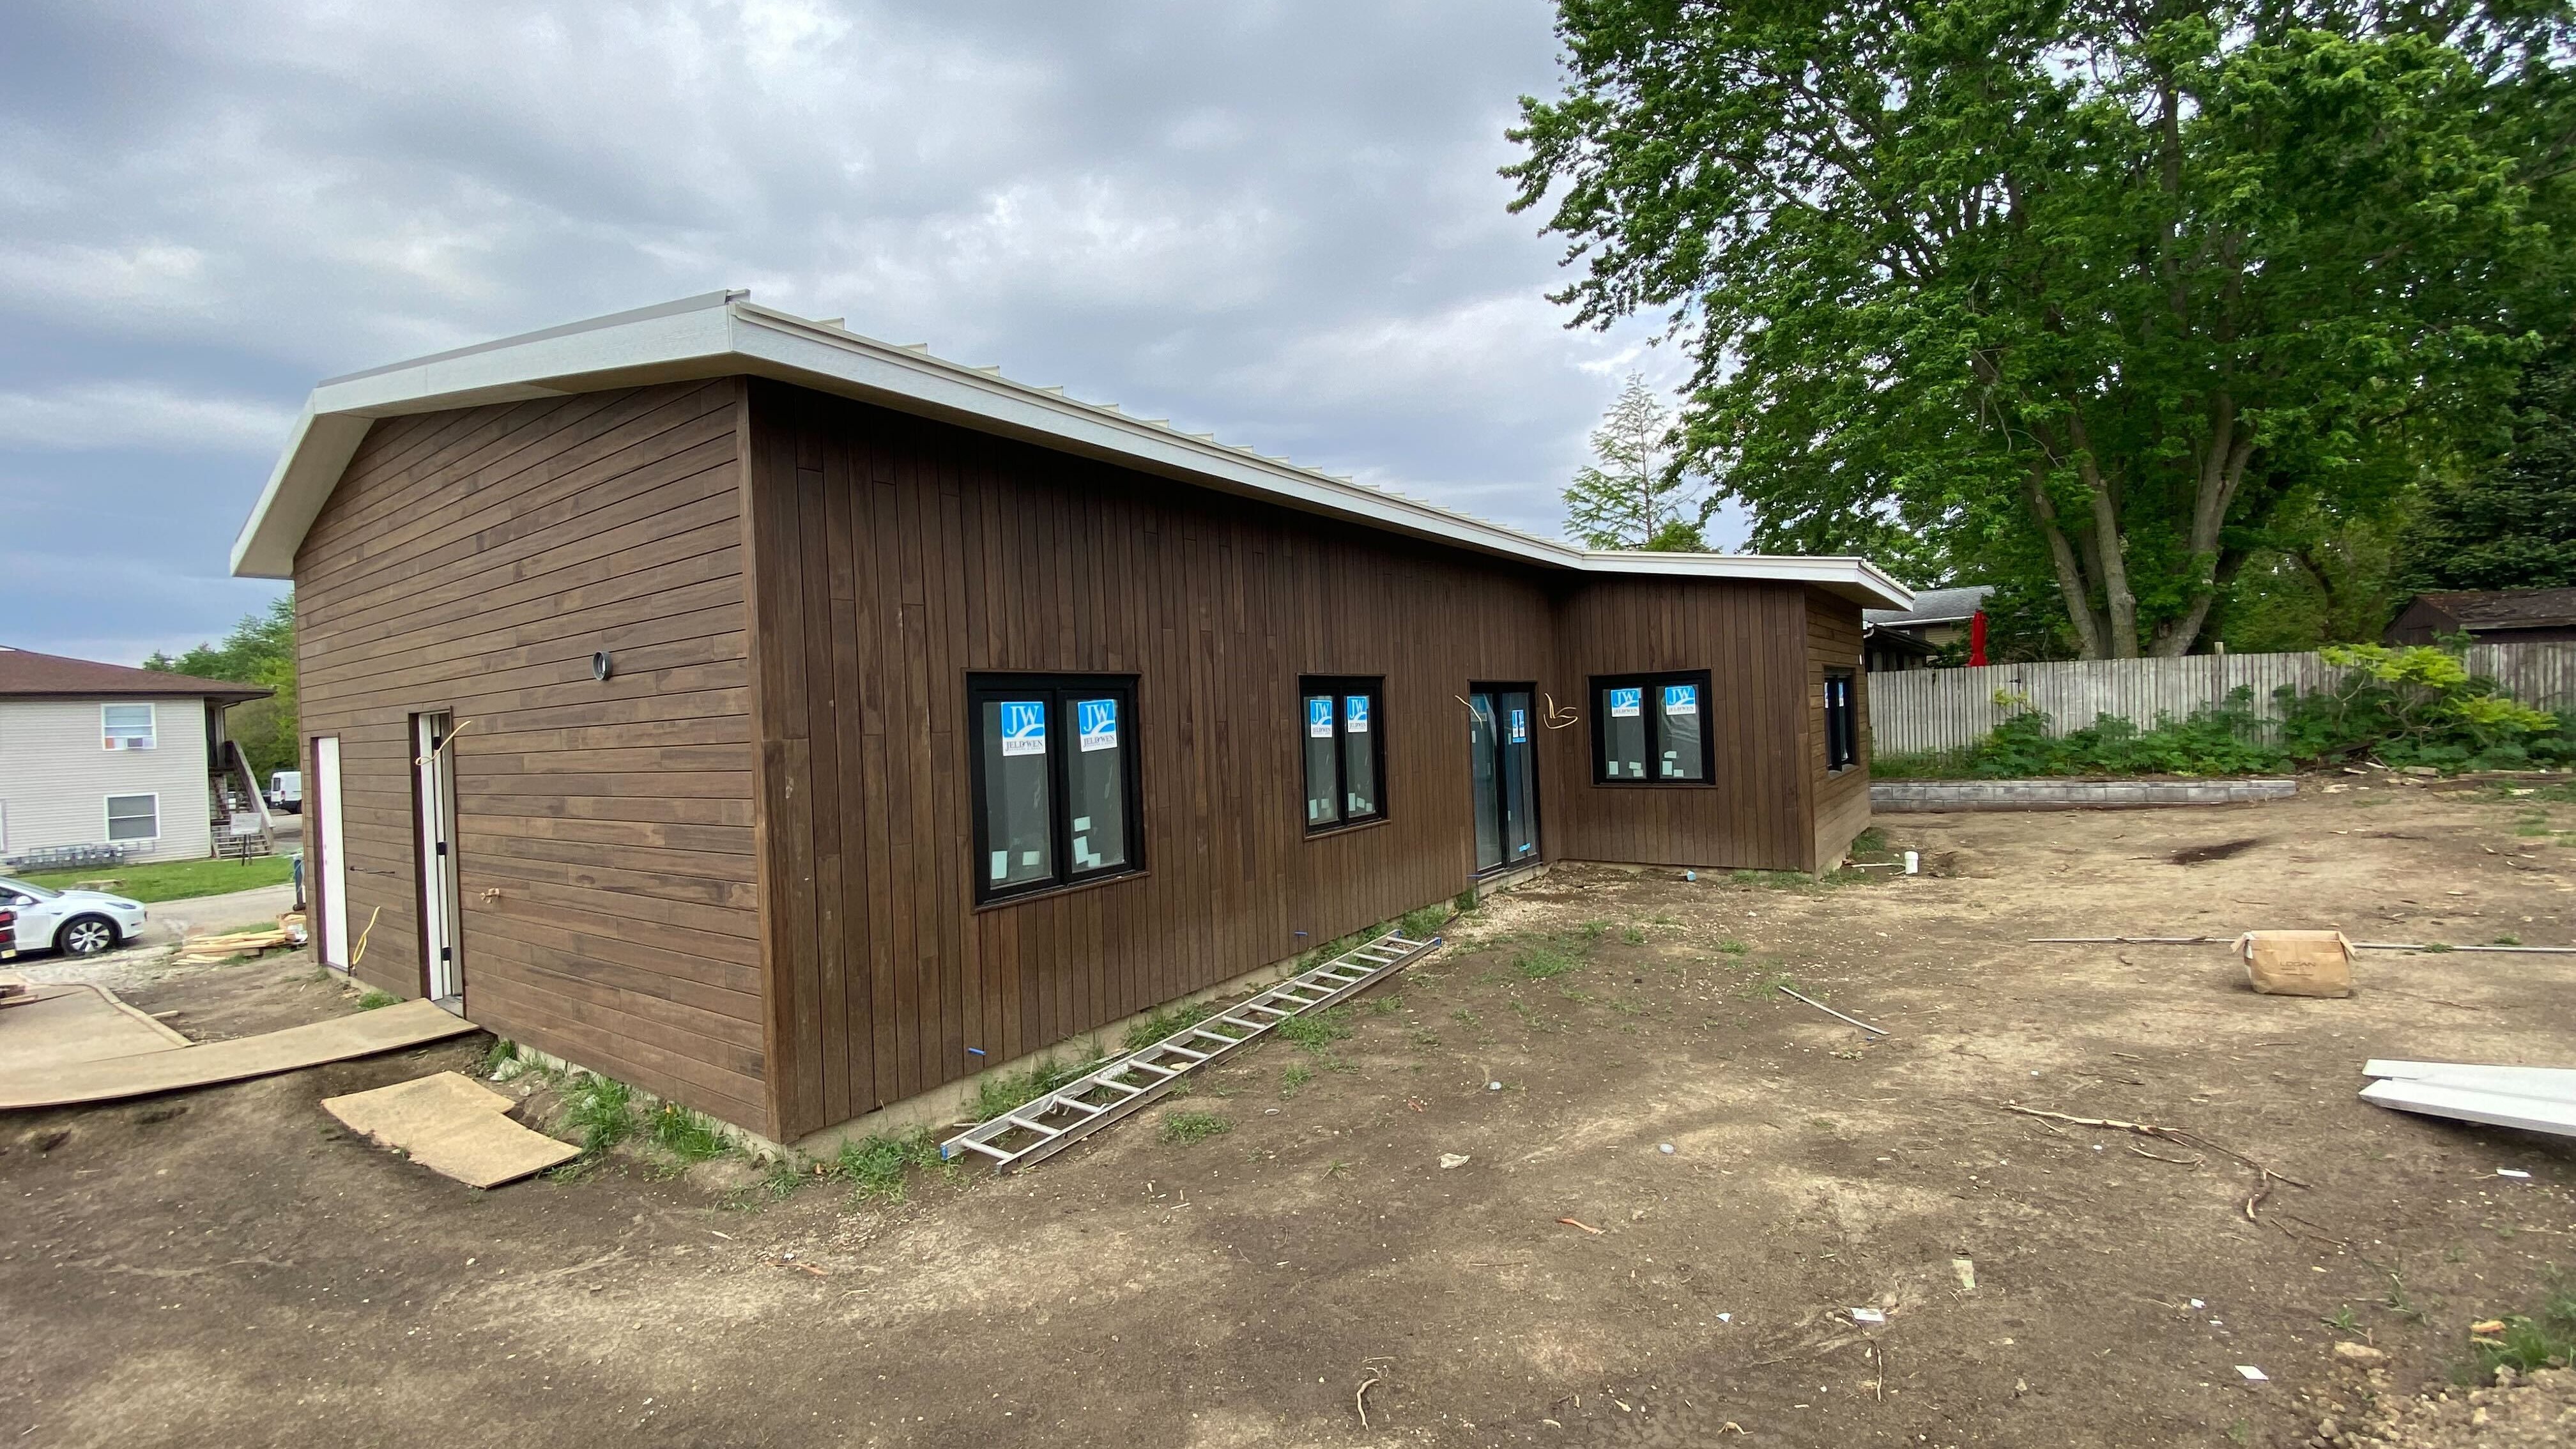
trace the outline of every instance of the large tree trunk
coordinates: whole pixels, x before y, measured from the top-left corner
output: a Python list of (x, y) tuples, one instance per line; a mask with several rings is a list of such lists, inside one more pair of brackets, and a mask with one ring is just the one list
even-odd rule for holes
[(2079, 643), (2081, 658), (2093, 659), (2103, 658), (2103, 631), (2090, 606), (2090, 591), (2083, 570), (2045, 485), (2046, 463), (2033, 457), (2026, 483), (2026, 497), (2035, 521), (2049, 547), (2058, 583)]
[(2221, 537), (2226, 517), (2254, 448), (2251, 436), (2239, 436), (2232, 394), (2222, 391), (2212, 399), (2211, 431), (2201, 447), (2189, 543), (2192, 553), (2196, 596), (2184, 615), (2157, 628), (2152, 653), (2163, 658), (2187, 654), (2199, 637), (2218, 593)]

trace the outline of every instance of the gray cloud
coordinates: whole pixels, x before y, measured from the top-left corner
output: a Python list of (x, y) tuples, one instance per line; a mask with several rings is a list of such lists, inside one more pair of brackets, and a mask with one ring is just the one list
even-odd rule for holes
[[(1504, 210), (1514, 98), (1554, 85), (1551, 9), (1542, 3), (897, 6), (795, 3), (341, 5), (238, 0), (230, 4), (16, 7), (0, 27), (0, 418), (0, 486), (61, 534), (0, 534), (10, 602), (11, 642), (129, 655), (218, 632), (269, 590), (221, 577), (225, 548), (267, 473), (275, 437), (315, 377), (729, 284), (771, 303), (1150, 414), (1544, 533), (1558, 530), (1557, 494), (1623, 370), (1674, 371), (1642, 332), (1568, 332), (1548, 302), (1559, 247)], [(99, 549), (88, 505), (103, 484), (157, 520), (143, 538)]]

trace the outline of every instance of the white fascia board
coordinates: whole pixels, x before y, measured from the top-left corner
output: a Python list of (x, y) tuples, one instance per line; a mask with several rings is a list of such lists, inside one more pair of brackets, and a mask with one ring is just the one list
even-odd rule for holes
[(290, 578), (295, 550), (375, 418), (579, 392), (649, 376), (666, 380), (746, 373), (788, 381), (1391, 532), (1552, 569), (1609, 575), (1809, 583), (1864, 605), (1905, 607), (1913, 595), (1862, 559), (1584, 551), (1204, 439), (949, 361), (749, 303), (740, 292), (718, 292), (335, 378), (315, 388), (274, 474), (233, 549), (234, 574)]

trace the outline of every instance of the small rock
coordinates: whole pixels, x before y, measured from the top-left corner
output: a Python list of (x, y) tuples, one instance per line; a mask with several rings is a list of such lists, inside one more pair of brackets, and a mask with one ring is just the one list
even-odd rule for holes
[(2372, 1362), (2384, 1359), (2387, 1354), (2371, 1346), (2357, 1342), (2341, 1341), (2333, 1345), (2333, 1352), (2338, 1357), (2353, 1362)]
[(1668, 1143), (1659, 1144), (1658, 1150), (1661, 1154), (1668, 1155), (1673, 1155), (1676, 1151), (1674, 1144)]
[(1454, 1169), (1467, 1163), (1472, 1159), (1468, 1154), (1442, 1153), (1439, 1159), (1439, 1166), (1444, 1170)]

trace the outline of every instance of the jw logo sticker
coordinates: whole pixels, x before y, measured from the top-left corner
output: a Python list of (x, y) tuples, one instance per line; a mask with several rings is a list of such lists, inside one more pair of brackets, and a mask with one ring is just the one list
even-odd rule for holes
[(1612, 688), (1608, 692), (1610, 716), (1614, 718), (1629, 718), (1640, 717), (1642, 712), (1642, 687), (1637, 687)]
[(1113, 699), (1079, 700), (1079, 749), (1084, 752), (1116, 748), (1118, 742), (1117, 719), (1117, 701)]
[(1043, 701), (1002, 701), (1000, 706), (1002, 733), (1001, 752), (1004, 757), (1045, 754), (1046, 748), (1045, 708)]
[(1515, 708), (1510, 711), (1510, 722), (1509, 741), (1513, 743), (1525, 743), (1527, 738), (1525, 709)]
[(1332, 701), (1329, 696), (1310, 698), (1307, 702), (1309, 714), (1309, 733), (1311, 737), (1330, 739), (1333, 733)]
[(1664, 688), (1664, 708), (1668, 715), (1691, 715), (1697, 712), (1696, 685), (1678, 685), (1669, 685)]
[(1353, 734), (1368, 733), (1370, 726), (1369, 697), (1365, 695), (1351, 695), (1345, 697), (1344, 716), (1346, 731)]

